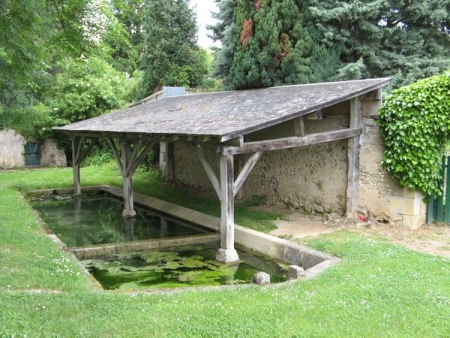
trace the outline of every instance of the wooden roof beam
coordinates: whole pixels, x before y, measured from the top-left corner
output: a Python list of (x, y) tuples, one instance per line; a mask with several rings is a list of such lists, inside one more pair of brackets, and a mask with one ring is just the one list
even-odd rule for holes
[(324, 143), (338, 140), (351, 138), (360, 135), (362, 131), (362, 128), (350, 128), (339, 130), (326, 132), (311, 134), (301, 137), (291, 137), (262, 141), (244, 143), (241, 147), (226, 146), (220, 147), (220, 153), (222, 156), (239, 154), (254, 153), (261, 151), (266, 151), (284, 149), (306, 146), (313, 144)]

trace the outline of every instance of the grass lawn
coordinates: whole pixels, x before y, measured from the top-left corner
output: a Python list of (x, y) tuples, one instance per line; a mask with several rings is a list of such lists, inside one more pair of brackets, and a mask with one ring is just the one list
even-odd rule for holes
[[(5, 170), (0, 172), (0, 337), (296, 337), (450, 337), (450, 260), (418, 253), (376, 238), (369, 239), (350, 232), (343, 231), (304, 241), (302, 243), (342, 258), (342, 262), (313, 280), (269, 287), (252, 286), (243, 288), (199, 290), (168, 294), (128, 294), (118, 291), (101, 291), (95, 288), (72, 256), (59, 250), (54, 242), (47, 238), (34, 213), (20, 193), (32, 189), (71, 187), (73, 174), (70, 169)], [(191, 193), (178, 191), (161, 183), (155, 174), (139, 173), (134, 178), (135, 190), (216, 215), (219, 211), (218, 203), (212, 199), (193, 197)], [(121, 180), (117, 171), (107, 166), (82, 168), (82, 185), (106, 184), (121, 185)], [(251, 212), (244, 205), (237, 210), (237, 223), (267, 231), (272, 225), (270, 220), (281, 215)]]

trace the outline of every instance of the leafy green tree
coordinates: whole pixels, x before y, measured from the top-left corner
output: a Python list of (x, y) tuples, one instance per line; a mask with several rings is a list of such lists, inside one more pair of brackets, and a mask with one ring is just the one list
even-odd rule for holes
[(414, 1), (407, 0), (369, 1), (350, 0), (345, 2), (339, 1), (326, 0), (318, 2), (311, 2), (310, 8), (314, 22), (321, 32), (323, 42), (330, 48), (337, 48), (341, 50), (340, 58), (342, 65), (336, 78), (343, 79), (350, 79), (362, 77), (375, 77), (394, 76), (393, 81), (394, 87), (412, 83), (418, 79), (438, 74), (450, 67), (450, 55), (448, 51), (450, 47), (450, 29), (449, 22), (450, 4), (448, 0)]
[(125, 30), (128, 39), (118, 39), (114, 35), (105, 37), (105, 43), (107, 43), (110, 49), (111, 59), (112, 65), (118, 70), (133, 75), (136, 70), (139, 69), (139, 64), (141, 56), (143, 52), (144, 44), (143, 28), (144, 12), (144, 0), (111, 0), (112, 11), (115, 17)]
[(103, 35), (112, 34), (119, 39), (121, 29), (111, 14), (110, 8), (106, 3), (92, 0), (5, 0), (0, 2), (0, 69), (2, 76), (0, 80), (0, 95), (4, 95), (4, 91), (8, 89), (8, 84), (14, 83), (23, 88), (35, 86), (34, 79), (38, 71), (48, 71), (56, 58), (63, 56), (78, 57), (82, 54), (88, 55), (95, 53), (104, 54), (99, 41)]
[(141, 90), (139, 96), (144, 98), (162, 85), (195, 87), (202, 82), (204, 77), (207, 73), (207, 68), (204, 63), (204, 59), (200, 53), (197, 44), (197, 31), (195, 14), (189, 6), (189, 0), (145, 0), (144, 27), (144, 37), (145, 45), (142, 66), (144, 74)]
[(55, 116), (65, 123), (71, 123), (100, 115), (106, 111), (119, 108), (124, 104), (123, 99), (125, 94), (126, 80), (125, 75), (112, 68), (105, 60), (99, 57), (95, 57), (87, 59), (68, 59), (60, 63), (60, 67), (64, 70), (57, 77), (55, 85), (53, 88), (54, 95), (47, 100), (47, 105), (51, 107)]

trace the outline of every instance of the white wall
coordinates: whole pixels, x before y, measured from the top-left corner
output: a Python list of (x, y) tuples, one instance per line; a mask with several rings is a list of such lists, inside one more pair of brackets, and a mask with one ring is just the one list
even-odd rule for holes
[(24, 146), (26, 142), (24, 138), (19, 134), (15, 131), (11, 129), (4, 129), (0, 131), (0, 168), (7, 169), (18, 167), (24, 167), (25, 163), (23, 154), (24, 150)]

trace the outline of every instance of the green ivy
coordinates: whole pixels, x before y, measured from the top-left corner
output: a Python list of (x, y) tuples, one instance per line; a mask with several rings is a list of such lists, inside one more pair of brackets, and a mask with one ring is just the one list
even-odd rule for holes
[(450, 139), (450, 72), (445, 72), (444, 74), (421, 80), (413, 84), (394, 90), (391, 95), (387, 97), (379, 113), (379, 123), (385, 143), (385, 151), (382, 165), (401, 185), (422, 192), (426, 198), (433, 194), (438, 195), (442, 193), (439, 182), (442, 176), (441, 171), (441, 160)]

